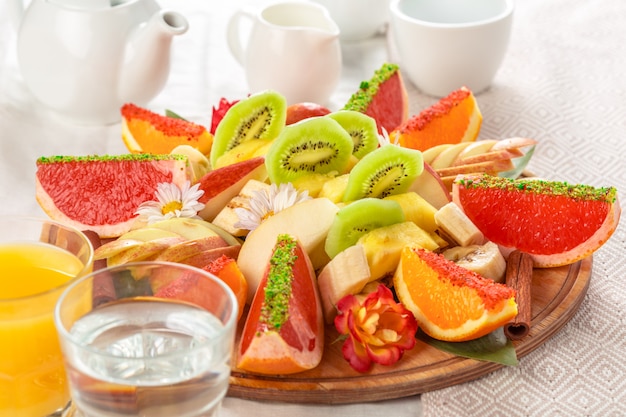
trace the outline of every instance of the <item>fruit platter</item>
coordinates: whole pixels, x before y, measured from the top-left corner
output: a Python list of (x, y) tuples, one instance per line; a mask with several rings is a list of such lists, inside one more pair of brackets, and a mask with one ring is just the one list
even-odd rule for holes
[(226, 282), (239, 300), (237, 336), (234, 345), (229, 395), (246, 399), (317, 403), (350, 403), (404, 397), (469, 381), (505, 366), (519, 366), (518, 359), (540, 346), (572, 318), (585, 296), (591, 275), (593, 253), (611, 237), (622, 214), (616, 189), (537, 179), (525, 169), (539, 143), (534, 138), (479, 139), (482, 117), (477, 100), (465, 86), (415, 115), (409, 115), (407, 96), (399, 66), (385, 63), (369, 80), (363, 81), (343, 108), (334, 111), (314, 103), (288, 103), (278, 91), (260, 91), (230, 102), (224, 98), (214, 107), (211, 127), (200, 126), (169, 110), (164, 116), (129, 102), (121, 108), (123, 142), (130, 153), (122, 155), (44, 155), (36, 161), (36, 199), (50, 217), (89, 232), (95, 245), (96, 268), (147, 260), (179, 262), (207, 270)]

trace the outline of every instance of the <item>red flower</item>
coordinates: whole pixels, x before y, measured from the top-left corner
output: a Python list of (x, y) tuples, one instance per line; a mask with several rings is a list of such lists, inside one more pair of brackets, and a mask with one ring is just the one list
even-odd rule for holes
[(385, 285), (380, 284), (375, 292), (370, 293), (361, 304), (354, 295), (347, 295), (340, 300), (337, 305), (339, 312), (334, 321), (336, 328), (340, 334), (348, 336), (342, 348), (343, 357), (350, 363), (352, 368), (359, 372), (365, 372), (371, 368), (373, 362), (383, 365), (392, 365), (402, 357), (404, 351), (412, 349), (416, 343), (415, 336), (418, 326), (414, 316), (402, 304), (396, 303), (390, 290)]
[(213, 106), (212, 111), (212, 116), (210, 132), (211, 134), (215, 134), (216, 128), (219, 123), (223, 118), (227, 111), (235, 104), (240, 100), (234, 100), (229, 102), (226, 98), (221, 98), (217, 107)]

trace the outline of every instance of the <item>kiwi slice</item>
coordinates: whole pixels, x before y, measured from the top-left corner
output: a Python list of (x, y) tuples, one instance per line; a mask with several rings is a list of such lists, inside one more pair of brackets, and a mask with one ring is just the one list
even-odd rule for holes
[(350, 135), (353, 141), (353, 155), (360, 159), (377, 148), (379, 143), (378, 138), (378, 129), (375, 119), (363, 113), (350, 110), (343, 110), (328, 114), (328, 116), (338, 122)]
[(405, 221), (405, 216), (400, 204), (392, 200), (384, 200), (376, 198), (364, 198), (353, 202), (343, 207), (338, 211), (325, 240), (325, 250), (327, 254), (331, 259), (339, 253), (347, 248), (356, 244), (359, 238), (368, 232), (377, 228), (403, 222)]
[(218, 158), (231, 149), (248, 140), (253, 139), (271, 140), (277, 137), (286, 124), (286, 114), (287, 102), (283, 95), (271, 90), (261, 92), (251, 95), (230, 107), (216, 128), (210, 155), (211, 166), (215, 166)]
[(291, 182), (308, 174), (326, 174), (334, 172), (343, 173), (346, 169), (352, 153), (353, 142), (349, 134), (333, 119), (325, 117), (313, 117), (285, 127), (269, 148), (265, 157), (265, 162), (269, 178), (272, 182), (277, 184)]
[(413, 182), (423, 171), (423, 160), (421, 151), (390, 144), (386, 144), (364, 156), (353, 168), (350, 172), (343, 199), (346, 202), (368, 197), (383, 198), (388, 196), (405, 192)]

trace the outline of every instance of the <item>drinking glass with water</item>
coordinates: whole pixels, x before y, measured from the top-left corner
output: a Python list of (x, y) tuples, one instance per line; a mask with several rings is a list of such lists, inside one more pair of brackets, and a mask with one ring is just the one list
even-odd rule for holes
[(78, 281), (66, 290), (56, 306), (55, 321), (60, 338), (66, 366), (75, 416), (93, 417), (108, 416), (182, 416), (186, 417), (215, 416), (227, 391), (230, 373), (230, 362), (238, 310), (235, 294), (220, 279), (202, 270), (181, 264), (157, 262), (139, 262), (100, 270)]

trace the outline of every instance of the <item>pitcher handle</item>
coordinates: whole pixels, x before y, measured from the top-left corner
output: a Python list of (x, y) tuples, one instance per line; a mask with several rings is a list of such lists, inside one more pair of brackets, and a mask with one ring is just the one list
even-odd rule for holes
[(247, 19), (254, 23), (255, 14), (248, 10), (238, 10), (230, 18), (227, 25), (227, 43), (231, 53), (240, 65), (244, 66), (244, 57), (245, 49), (240, 36), (241, 35), (240, 31), (242, 19)]

